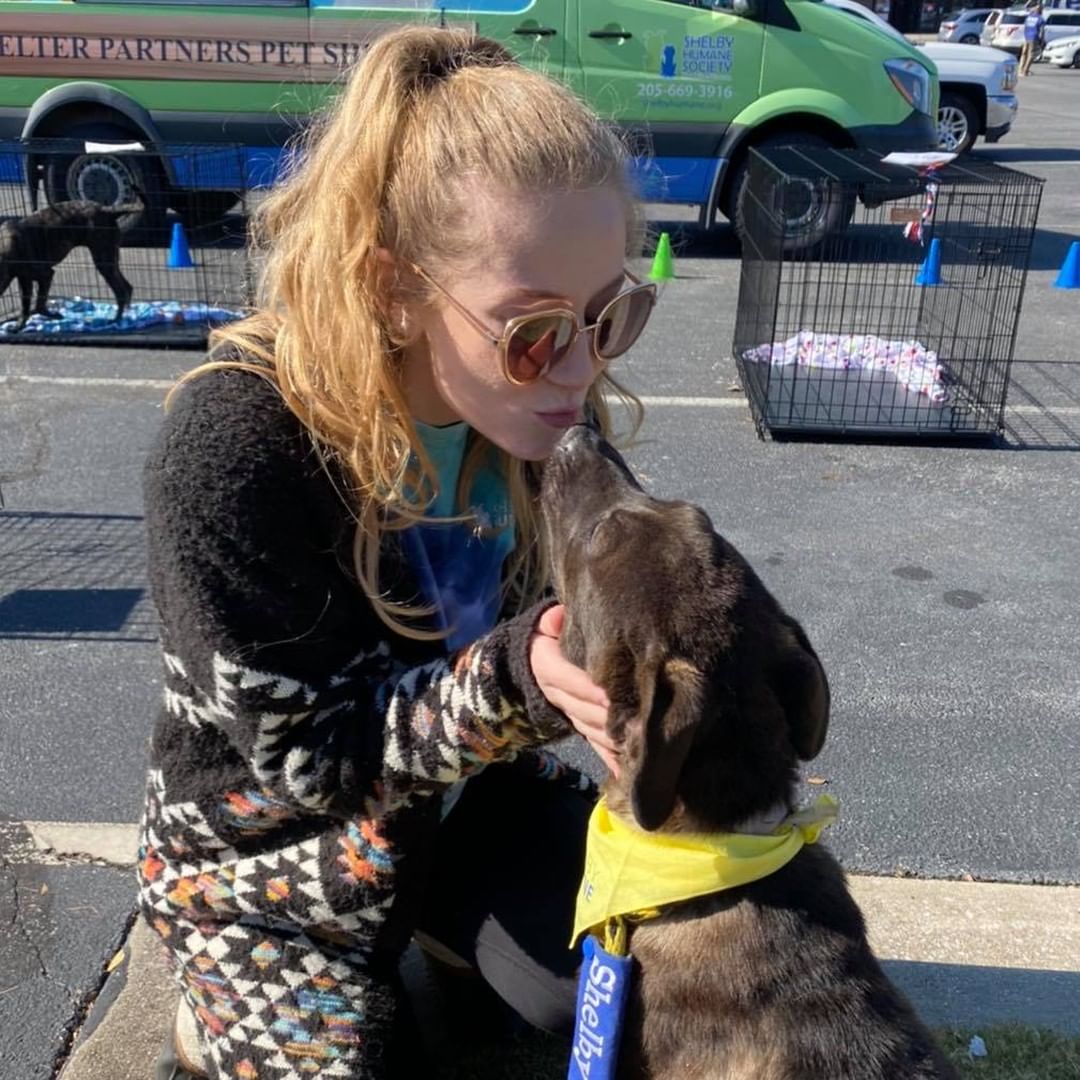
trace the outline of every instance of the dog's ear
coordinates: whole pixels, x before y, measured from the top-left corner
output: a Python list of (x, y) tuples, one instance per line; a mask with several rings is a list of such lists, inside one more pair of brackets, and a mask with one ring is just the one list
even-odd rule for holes
[(627, 778), (634, 816), (642, 829), (653, 830), (662, 825), (672, 812), (677, 794), (678, 779), (693, 739), (702, 708), (704, 680), (701, 671), (685, 661), (652, 654), (637, 666), (637, 701), (636, 716), (624, 720), (623, 765), (629, 774)]
[(819, 753), (824, 743), (828, 725), (830, 702), (830, 692), (824, 669), (801, 626), (792, 619), (785, 619), (781, 655), (772, 679), (773, 689), (785, 713), (791, 742), (800, 759), (810, 760)]

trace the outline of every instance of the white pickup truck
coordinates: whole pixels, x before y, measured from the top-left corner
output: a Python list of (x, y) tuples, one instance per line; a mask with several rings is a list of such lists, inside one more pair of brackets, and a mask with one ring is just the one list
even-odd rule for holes
[[(1017, 65), (1014, 57), (1000, 49), (956, 43), (930, 42), (919, 46), (938, 68), (940, 87), (938, 126), (941, 150), (959, 153), (969, 150), (980, 134), (989, 142), (996, 142), (1010, 130), (1018, 109), (1016, 93)], [(825, 0), (829, 5), (872, 23), (887, 34), (903, 40), (903, 35), (877, 14), (856, 0)]]

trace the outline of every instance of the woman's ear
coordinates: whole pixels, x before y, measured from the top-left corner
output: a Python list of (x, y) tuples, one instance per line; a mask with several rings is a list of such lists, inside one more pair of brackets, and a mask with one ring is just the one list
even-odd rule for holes
[(420, 336), (420, 330), (401, 279), (400, 263), (388, 248), (379, 247), (374, 250), (376, 265), (376, 285), (379, 308), (389, 337), (396, 346), (404, 347), (414, 344)]
[(389, 249), (382, 247), (375, 247), (374, 254), (376, 287), (380, 296), (390, 298), (397, 292), (398, 263), (393, 254)]

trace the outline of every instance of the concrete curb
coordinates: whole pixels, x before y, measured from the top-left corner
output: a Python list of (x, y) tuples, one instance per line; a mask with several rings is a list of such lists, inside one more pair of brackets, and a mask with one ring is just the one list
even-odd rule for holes
[[(1012, 1021), (1052, 1028), (1080, 1036), (1080, 929), (1080, 887), (969, 883), (851, 875), (849, 882), (867, 920), (872, 944), (889, 973), (930, 1025), (942, 1027), (975, 1027)], [(103, 992), (101, 1002), (111, 1002), (102, 1018), (91, 1015), (92, 1032), (77, 1048), (60, 1074), (60, 1080), (148, 1080), (175, 1014), (178, 990), (165, 966), (158, 937), (140, 917), (129, 936), (129, 961), (109, 978), (124, 980), (118, 993)], [(421, 1023), (434, 1024), (422, 973), (414, 958), (403, 966), (406, 980), (418, 1002)]]
[(849, 875), (848, 883), (867, 920), (872, 946), (879, 957), (917, 962), (1080, 973), (1080, 886), (1050, 886), (986, 883)]
[(1068, 1034), (1080, 1034), (1080, 887), (941, 881), (849, 875), (850, 887), (866, 918), (871, 943), (890, 977), (907, 994), (926, 1022), (936, 1027), (974, 1027), (1013, 1022), (1052, 1028)]
[(160, 939), (140, 916), (136, 921), (127, 942), (128, 956), (126, 962), (109, 976), (109, 981), (121, 980), (120, 993), (112, 993), (107, 984), (99, 1000), (108, 1003), (105, 1015), (99, 1018), (91, 1014), (87, 1026), (96, 1025), (89, 1036), (79, 1043), (59, 1075), (66, 1080), (151, 1080), (157, 1059), (175, 1017), (180, 990), (165, 965)]

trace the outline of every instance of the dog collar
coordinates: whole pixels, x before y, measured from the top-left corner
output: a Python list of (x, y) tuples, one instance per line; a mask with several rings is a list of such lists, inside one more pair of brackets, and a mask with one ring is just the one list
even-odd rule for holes
[(707, 834), (679, 834), (647, 832), (613, 814), (602, 797), (594, 808), (588, 826), (584, 875), (577, 899), (571, 948), (587, 931), (604, 933), (605, 947), (615, 954), (626, 954), (625, 923), (656, 917), (664, 906), (743, 885), (764, 878), (787, 864), (805, 845), (818, 841), (821, 831), (837, 818), (838, 800), (823, 794), (807, 807), (787, 816), (769, 835), (734, 832)]

